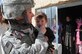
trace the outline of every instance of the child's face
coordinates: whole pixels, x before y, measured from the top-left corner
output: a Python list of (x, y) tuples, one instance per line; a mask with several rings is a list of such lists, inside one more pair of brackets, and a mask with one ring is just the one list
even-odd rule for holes
[(44, 26), (44, 28), (47, 22), (45, 19), (46, 18), (38, 19), (37, 17), (36, 22), (36, 26), (40, 27)]

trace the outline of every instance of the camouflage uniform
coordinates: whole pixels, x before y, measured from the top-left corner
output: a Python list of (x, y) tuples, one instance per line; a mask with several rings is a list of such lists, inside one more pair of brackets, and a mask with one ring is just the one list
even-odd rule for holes
[[(18, 0), (3, 0), (3, 9), (2, 7), (3, 11), (3, 16), (7, 19), (8, 19), (9, 24), (10, 26), (7, 32), (2, 35), (1, 41), (2, 47), (2, 51), (3, 49), (4, 54), (45, 54), (48, 46), (47, 42), (44, 40), (46, 38), (42, 37), (41, 39), (41, 36), (43, 36), (43, 33), (41, 32), (38, 33), (38, 36), (34, 34), (35, 33), (37, 33), (35, 28), (30, 24), (25, 21), (26, 19), (25, 17), (23, 21), (22, 19), (22, 22), (18, 22), (18, 21), (14, 19), (16, 18), (20, 16), (21, 16), (22, 12), (25, 10), (34, 6), (34, 4), (33, 0), (20, 0), (22, 1)], [(37, 36), (37, 38), (35, 37)]]
[[(41, 37), (39, 37), (44, 35), (40, 33), (40, 35), (38, 35), (38, 36), (35, 41), (35, 37), (33, 33), (33, 30), (29, 28), (27, 28), (27, 29), (19, 31), (20, 30), (9, 30), (2, 36), (2, 40), (0, 41), (2, 41), (2, 45), (3, 49), (5, 52), (5, 54), (45, 54), (46, 50), (47, 50), (47, 46), (48, 46), (47, 42), (45, 42), (43, 36), (41, 40)], [(26, 31), (27, 31), (27, 32), (26, 33)], [(44, 52), (44, 50), (45, 50), (45, 51)]]

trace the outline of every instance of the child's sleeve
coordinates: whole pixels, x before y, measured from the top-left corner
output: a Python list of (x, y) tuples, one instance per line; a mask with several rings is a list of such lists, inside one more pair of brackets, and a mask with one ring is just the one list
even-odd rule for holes
[(48, 36), (49, 40), (49, 42), (52, 42), (55, 38), (53, 31), (49, 28), (46, 28), (47, 30), (45, 34), (45, 36)]

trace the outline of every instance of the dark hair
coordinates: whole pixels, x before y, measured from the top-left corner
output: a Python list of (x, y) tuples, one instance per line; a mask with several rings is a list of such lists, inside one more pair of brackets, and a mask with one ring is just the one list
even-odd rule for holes
[(40, 12), (38, 13), (37, 13), (35, 18), (36, 20), (39, 19), (43, 19), (44, 18), (47, 22), (47, 15), (45, 13), (41, 12)]

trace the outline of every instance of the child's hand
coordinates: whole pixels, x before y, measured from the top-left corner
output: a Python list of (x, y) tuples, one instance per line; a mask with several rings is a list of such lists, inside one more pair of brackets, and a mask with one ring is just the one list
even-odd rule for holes
[(52, 54), (54, 54), (54, 52), (55, 50), (51, 48), (50, 49)]
[(54, 54), (55, 50), (55, 47), (54, 49), (52, 48), (47, 49), (52, 53), (50, 54)]

